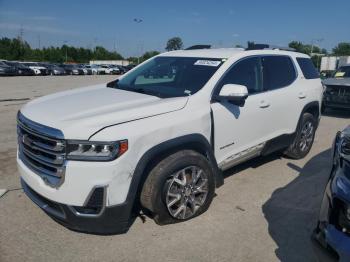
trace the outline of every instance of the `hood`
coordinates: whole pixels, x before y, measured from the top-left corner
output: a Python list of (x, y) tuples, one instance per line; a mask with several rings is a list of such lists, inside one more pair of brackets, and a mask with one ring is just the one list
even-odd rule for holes
[(323, 84), (328, 85), (334, 85), (345, 86), (349, 86), (350, 88), (350, 78), (328, 78), (323, 80)]
[(153, 96), (111, 88), (107, 88), (104, 84), (90, 87), (76, 89), (42, 97), (31, 101), (21, 109), (21, 113), (26, 117), (31, 120), (41, 124), (61, 130), (66, 138), (73, 139), (87, 139), (94, 133), (107, 126), (119, 124), (125, 122), (131, 121), (179, 110), (185, 107), (188, 97), (180, 97), (163, 99)]

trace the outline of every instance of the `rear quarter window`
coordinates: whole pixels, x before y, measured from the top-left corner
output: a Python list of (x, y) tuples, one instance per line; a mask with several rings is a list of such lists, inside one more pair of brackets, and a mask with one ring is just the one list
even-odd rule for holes
[(318, 72), (312, 62), (311, 59), (307, 58), (296, 58), (297, 61), (302, 71), (305, 78), (306, 79), (316, 79), (320, 77)]

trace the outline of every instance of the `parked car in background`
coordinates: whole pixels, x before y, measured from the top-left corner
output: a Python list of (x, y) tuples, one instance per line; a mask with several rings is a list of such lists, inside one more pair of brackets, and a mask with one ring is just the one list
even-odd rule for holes
[(21, 62), (21, 63), (30, 68), (34, 71), (36, 75), (47, 75), (49, 74), (49, 70), (45, 67), (36, 62)]
[(77, 65), (73, 64), (63, 64), (62, 66), (64, 69), (66, 74), (71, 75), (84, 75), (84, 70)]
[(128, 71), (134, 68), (136, 65), (132, 64), (130, 64), (124, 67), (127, 71)]
[(124, 74), (128, 71), (125, 67), (121, 65), (117, 65), (118, 69), (119, 67), (120, 74)]
[(96, 65), (85, 65), (86, 68), (91, 70), (91, 73), (94, 75), (98, 74), (98, 66)]
[(10, 66), (12, 66), (14, 67), (16, 71), (16, 75), (21, 76), (30, 76), (35, 75), (34, 71), (28, 67), (20, 63), (16, 62), (8, 61), (4, 61), (4, 63)]
[(322, 110), (323, 113), (327, 108), (350, 109), (350, 65), (346, 65), (339, 68), (334, 74), (332, 78), (324, 79), (323, 82), (325, 88), (323, 97)]
[(350, 261), (350, 126), (337, 134), (333, 144), (332, 155), (332, 168), (324, 194), (321, 206), (318, 223), (312, 237), (315, 250), (320, 262), (321, 261), (340, 261), (345, 262)]
[(91, 67), (87, 66), (89, 65), (81, 64), (80, 67), (83, 68), (85, 74), (88, 75), (92, 75), (92, 71)]
[(111, 68), (110, 74), (116, 74), (116, 75), (120, 74), (120, 70), (118, 66), (116, 65), (109, 65), (110, 70)]
[(45, 64), (46, 67), (49, 71), (49, 75), (64, 75), (66, 74), (64, 69), (61, 67), (55, 64)]
[(98, 74), (111, 74), (113, 70), (109, 67), (111, 66), (105, 65), (99, 65), (98, 70)]
[(12, 76), (16, 75), (17, 70), (16, 70), (14, 66), (7, 65), (5, 62), (1, 61), (0, 62), (0, 75), (5, 76)]

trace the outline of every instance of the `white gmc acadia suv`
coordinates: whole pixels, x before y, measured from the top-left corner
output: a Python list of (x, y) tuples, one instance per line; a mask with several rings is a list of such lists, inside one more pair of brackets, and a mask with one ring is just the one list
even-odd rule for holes
[(18, 112), (18, 166), (24, 191), (33, 201), (55, 220), (71, 229), (99, 234), (125, 233), (140, 210), (149, 215), (159, 224), (165, 224), (184, 221), (196, 217), (207, 210), (213, 198), (215, 188), (223, 184), (222, 171), (249, 159), (278, 151), (296, 159), (305, 157), (312, 146), (316, 129), (319, 122), (323, 88), (317, 72), (308, 56), (297, 52), (269, 49), (252, 50), (234, 49), (196, 49), (164, 53), (148, 60), (113, 82), (49, 95), (29, 102)]

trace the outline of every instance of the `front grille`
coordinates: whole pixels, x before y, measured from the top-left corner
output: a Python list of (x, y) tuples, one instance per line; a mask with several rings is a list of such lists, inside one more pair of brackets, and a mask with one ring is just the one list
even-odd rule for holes
[(25, 118), (19, 111), (18, 118), (18, 123), (17, 127), (18, 141), (19, 157), (27, 167), (37, 174), (43, 179), (45, 183), (53, 187), (57, 187), (63, 184), (65, 172), (65, 141), (62, 134), (59, 130), (42, 125)]
[(328, 101), (335, 102), (350, 102), (350, 86), (332, 85), (327, 85), (325, 94)]

